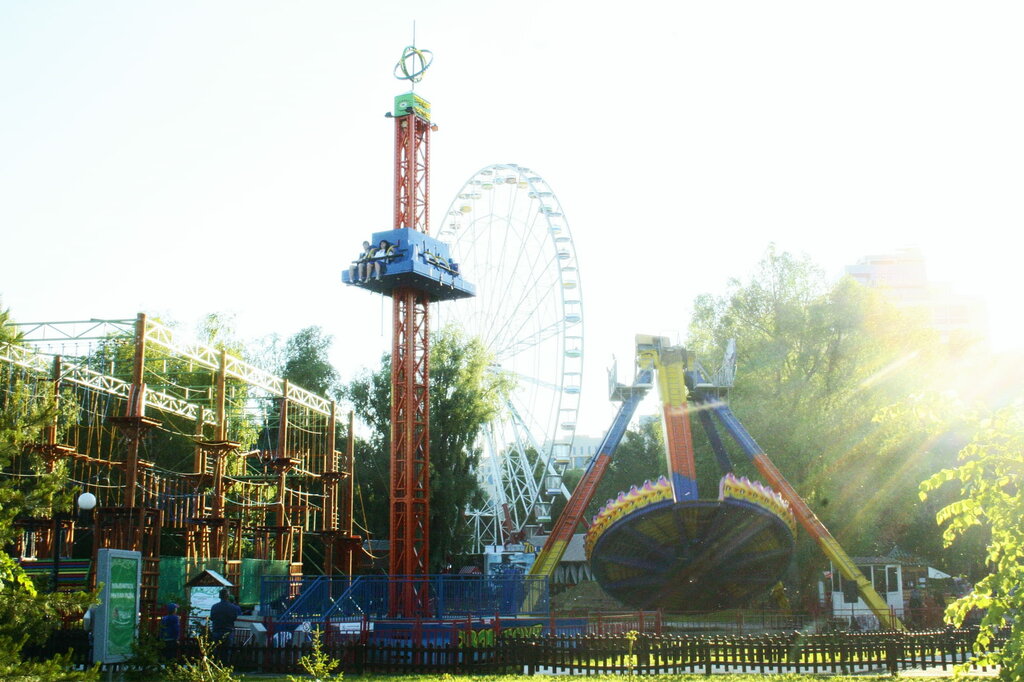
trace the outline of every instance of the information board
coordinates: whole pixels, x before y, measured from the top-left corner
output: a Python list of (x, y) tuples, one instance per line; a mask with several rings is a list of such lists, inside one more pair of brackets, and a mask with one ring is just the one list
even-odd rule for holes
[(94, 643), (94, 662), (109, 663), (121, 662), (131, 657), (133, 643), (137, 635), (139, 616), (142, 564), (142, 552), (126, 550), (99, 549), (97, 560), (97, 582), (102, 584), (100, 603), (96, 610), (93, 629)]
[(222, 588), (221, 586), (194, 586), (190, 588), (190, 621), (194, 627), (200, 628), (207, 626), (211, 608), (215, 604), (219, 601), (219, 593)]

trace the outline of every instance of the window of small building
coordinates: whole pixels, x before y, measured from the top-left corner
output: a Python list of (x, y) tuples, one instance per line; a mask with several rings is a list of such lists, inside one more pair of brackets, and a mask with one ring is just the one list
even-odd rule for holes
[(846, 604), (854, 604), (858, 602), (859, 596), (859, 591), (856, 582), (854, 581), (843, 578), (842, 583), (843, 602)]
[(888, 593), (886, 567), (884, 566), (873, 566), (873, 584), (875, 591), (881, 595)]

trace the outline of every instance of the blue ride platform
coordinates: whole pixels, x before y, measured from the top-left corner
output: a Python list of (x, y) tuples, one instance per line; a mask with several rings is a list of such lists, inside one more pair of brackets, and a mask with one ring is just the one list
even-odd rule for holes
[(468, 298), (476, 295), (476, 287), (467, 281), (460, 271), (458, 264), (451, 259), (448, 245), (422, 232), (409, 228), (372, 233), (371, 244), (377, 246), (383, 241), (389, 245), (388, 254), (381, 258), (355, 260), (352, 264), (357, 268), (360, 262), (380, 264), (382, 272), (380, 280), (368, 276), (361, 280), (349, 270), (342, 271), (342, 282), (388, 296), (397, 288), (409, 288), (425, 292), (431, 302)]

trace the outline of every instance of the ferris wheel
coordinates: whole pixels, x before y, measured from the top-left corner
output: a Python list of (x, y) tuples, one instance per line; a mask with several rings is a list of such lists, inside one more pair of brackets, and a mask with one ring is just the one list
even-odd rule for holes
[(478, 296), (438, 310), (439, 321), (459, 325), (466, 334), (480, 338), (494, 358), (491, 370), (511, 377), (514, 387), (498, 416), (484, 427), (477, 445), (481, 450), (480, 479), (490, 498), (484, 509), (472, 510), (478, 553), (483, 546), (514, 541), (530, 525), (551, 521), (551, 503), (559, 496), (570, 497), (561, 476), (569, 464), (580, 400), (583, 356), (583, 320), (581, 283), (574, 244), (560, 204), (548, 184), (532, 170), (513, 164), (495, 164), (479, 170), (466, 182), (451, 204), (437, 237), (450, 245), (452, 257), (477, 286)]

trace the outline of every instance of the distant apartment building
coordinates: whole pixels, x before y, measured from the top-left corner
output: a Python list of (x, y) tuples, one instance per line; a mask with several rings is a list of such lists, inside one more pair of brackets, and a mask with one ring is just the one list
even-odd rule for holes
[(571, 469), (585, 469), (600, 447), (603, 438), (599, 437), (580, 435), (576, 435), (573, 440), (570, 456), (571, 461), (569, 467)]
[(943, 341), (947, 342), (957, 336), (987, 341), (987, 311), (984, 303), (979, 298), (957, 294), (948, 285), (929, 282), (923, 253), (917, 249), (899, 249), (892, 253), (866, 256), (855, 265), (846, 266), (846, 274), (866, 286), (882, 290), (895, 305), (918, 308), (925, 311), (932, 327), (939, 332)]
[[(570, 453), (570, 460), (569, 469), (585, 469), (591, 460), (597, 453), (604, 439), (602, 436), (575, 435)], [(645, 427), (651, 422), (660, 422), (661, 416), (656, 414), (653, 415), (641, 415), (638, 420), (641, 429)]]

